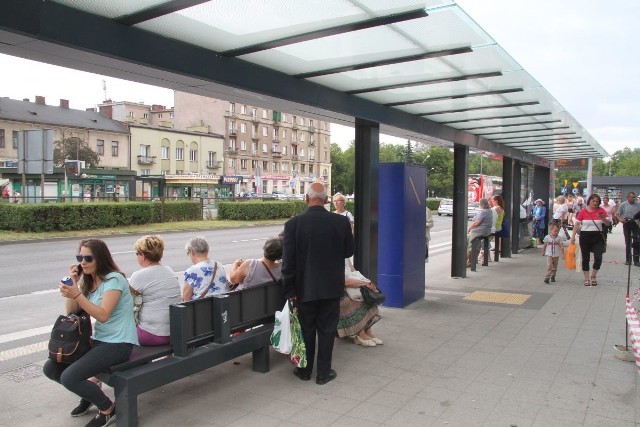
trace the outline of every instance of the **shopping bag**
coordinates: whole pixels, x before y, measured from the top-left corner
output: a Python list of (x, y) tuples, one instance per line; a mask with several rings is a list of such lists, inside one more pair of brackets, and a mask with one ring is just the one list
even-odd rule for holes
[(576, 244), (574, 243), (570, 243), (566, 251), (564, 263), (566, 268), (570, 270), (574, 270), (576, 267)]
[(638, 315), (638, 311), (635, 305), (637, 303), (640, 293), (640, 289), (634, 292), (634, 295), (631, 299), (628, 294), (626, 297), (626, 317), (629, 328), (629, 333), (638, 372), (640, 375), (640, 321)]
[(577, 272), (581, 272), (582, 270), (582, 256), (581, 252), (580, 247), (579, 245), (576, 245), (575, 257), (575, 261), (576, 265), (575, 270)]
[(294, 307), (290, 309), (291, 341), (291, 350), (289, 356), (291, 363), (298, 368), (305, 368), (307, 365), (306, 349), (300, 323), (297, 314), (297, 308)]
[(287, 301), (281, 311), (276, 311), (274, 328), (270, 340), (271, 344), (276, 351), (285, 354), (289, 354), (292, 349), (290, 314), (289, 302)]

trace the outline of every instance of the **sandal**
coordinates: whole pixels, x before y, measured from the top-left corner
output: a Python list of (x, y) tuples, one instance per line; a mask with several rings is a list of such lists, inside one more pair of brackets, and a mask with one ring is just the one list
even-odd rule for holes
[(592, 278), (591, 281), (591, 286), (597, 286), (597, 280), (594, 278)]
[(585, 280), (584, 282), (584, 286), (591, 286), (591, 284), (589, 280)]

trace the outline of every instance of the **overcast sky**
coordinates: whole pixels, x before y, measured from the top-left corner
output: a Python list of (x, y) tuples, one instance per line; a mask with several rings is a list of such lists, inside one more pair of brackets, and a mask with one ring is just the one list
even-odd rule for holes
[[(599, 143), (611, 154), (620, 149), (640, 147), (640, 74), (639, 55), (640, 29), (637, 21), (640, 16), (640, 0), (615, 0), (605, 4), (600, 0), (457, 0), (458, 4), (584, 126)], [(0, 54), (0, 96), (16, 99), (29, 98), (32, 102), (36, 95), (45, 96), (48, 105), (58, 105), (60, 98), (69, 99), (71, 108), (82, 109), (94, 106), (105, 98), (102, 81), (106, 81), (106, 97), (119, 101), (124, 100), (173, 106), (173, 92), (169, 90), (44, 64)], [(344, 147), (353, 139), (353, 129), (332, 129), (332, 140)], [(381, 142), (399, 142), (400, 140), (382, 136)]]

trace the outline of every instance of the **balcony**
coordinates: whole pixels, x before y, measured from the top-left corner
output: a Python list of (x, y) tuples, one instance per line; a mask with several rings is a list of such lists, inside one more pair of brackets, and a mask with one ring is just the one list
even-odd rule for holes
[(292, 129), (297, 130), (298, 128), (298, 127), (297, 123), (293, 122), (295, 123), (292, 123)]
[(309, 146), (314, 146), (316, 145), (316, 141), (313, 139), (312, 138), (309, 142)]
[(252, 135), (252, 140), (259, 140), (260, 138), (260, 137), (259, 133), (253, 132)]
[(236, 148), (231, 148), (231, 147), (226, 150), (227, 155), (228, 154), (233, 155), (237, 155), (238, 153), (238, 149)]
[(272, 150), (272, 157), (276, 158), (280, 158), (282, 157), (282, 153), (280, 151)]
[(252, 114), (251, 121), (254, 123), (259, 123), (259, 119), (257, 115), (258, 114)]
[(280, 142), (280, 138), (278, 136), (274, 136), (273, 138), (273, 142), (275, 143), (279, 143)]
[(233, 128), (229, 130), (229, 136), (236, 136), (237, 134), (237, 129)]
[(156, 160), (157, 156), (156, 156), (137, 155), (138, 159), (137, 163), (143, 165), (151, 165), (156, 163)]
[(296, 154), (292, 154), (292, 160), (299, 160), (299, 156)]
[(222, 165), (223, 162), (221, 161), (210, 161), (212, 162), (207, 162), (206, 167), (209, 169), (219, 169)]
[(316, 130), (315, 126), (309, 126), (308, 129), (310, 133), (315, 133), (316, 131)]
[(231, 117), (236, 117), (236, 113), (235, 110), (227, 110), (226, 112), (225, 110), (225, 115)]

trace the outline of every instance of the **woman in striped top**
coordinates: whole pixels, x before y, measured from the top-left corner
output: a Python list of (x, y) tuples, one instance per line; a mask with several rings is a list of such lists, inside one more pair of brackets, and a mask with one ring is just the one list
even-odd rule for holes
[[(597, 286), (597, 281), (596, 277), (602, 262), (602, 256), (606, 247), (606, 242), (603, 231), (603, 227), (608, 227), (612, 221), (608, 219), (606, 211), (600, 207), (601, 201), (600, 195), (592, 194), (587, 200), (586, 207), (578, 212), (574, 221), (574, 227), (570, 242), (575, 243), (576, 232), (580, 233), (579, 243), (582, 256), (582, 269), (584, 276), (584, 286)], [(593, 252), (594, 259), (591, 277), (589, 275), (590, 252)]]

